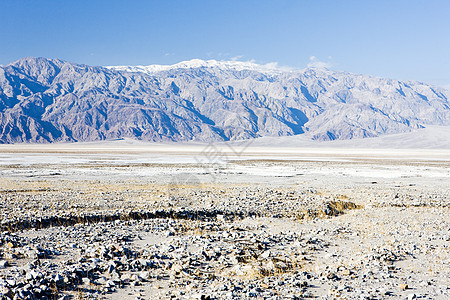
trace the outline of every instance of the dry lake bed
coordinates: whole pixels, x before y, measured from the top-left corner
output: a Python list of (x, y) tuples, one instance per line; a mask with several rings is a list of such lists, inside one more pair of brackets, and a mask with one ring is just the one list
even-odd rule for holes
[(249, 147), (245, 145), (151, 145), (117, 142), (100, 144), (18, 145), (0, 145), (0, 298), (5, 299), (368, 299), (450, 299), (450, 150), (415, 150)]

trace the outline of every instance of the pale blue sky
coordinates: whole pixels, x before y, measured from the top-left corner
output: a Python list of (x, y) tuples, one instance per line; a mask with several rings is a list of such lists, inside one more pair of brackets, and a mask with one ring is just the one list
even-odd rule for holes
[(79, 0), (75, 1), (47, 0), (0, 0), (0, 64), (4, 65), (26, 56), (38, 56), (61, 59), (92, 65), (128, 65), (169, 64), (193, 58), (227, 60), (234, 58), (245, 61), (254, 60), (258, 63), (277, 62), (281, 65), (304, 69), (311, 61), (311, 57), (316, 57), (315, 62), (323, 61), (332, 69), (399, 79), (413, 79), (441, 85), (450, 85), (450, 1), (446, 0), (351, 0), (268, 1), (260, 0), (218, 1), (210, 0), (112, 1)]

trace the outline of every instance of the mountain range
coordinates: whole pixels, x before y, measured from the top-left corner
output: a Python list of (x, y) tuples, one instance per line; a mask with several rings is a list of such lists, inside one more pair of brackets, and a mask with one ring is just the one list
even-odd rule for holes
[(275, 65), (260, 65), (249, 62), (192, 60), (169, 66), (117, 66), (101, 67), (76, 64), (57, 59), (35, 58), (25, 58), (0, 68), (0, 143), (38, 143), (92, 141), (122, 138), (130, 138), (146, 141), (200, 141), (204, 142), (238, 140), (266, 137), (301, 135), (313, 140), (329, 140), (363, 138), (406, 132), (429, 126), (450, 126), (450, 92), (442, 88), (415, 81), (399, 81), (316, 68), (297, 70), (279, 68)]

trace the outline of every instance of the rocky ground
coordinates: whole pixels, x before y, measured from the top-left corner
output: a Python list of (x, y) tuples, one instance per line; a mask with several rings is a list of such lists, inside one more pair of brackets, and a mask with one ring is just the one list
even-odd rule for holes
[(120, 157), (113, 161), (90, 156), (69, 163), (58, 160), (52, 155), (33, 163), (12, 163), (6, 153), (0, 167), (0, 210), (1, 214), (0, 253), (0, 298), (9, 299), (236, 299), (450, 299), (450, 174), (448, 161), (343, 159), (297, 160), (288, 161), (268, 159), (229, 161), (225, 164), (178, 163), (174, 164), (122, 163), (129, 158)]

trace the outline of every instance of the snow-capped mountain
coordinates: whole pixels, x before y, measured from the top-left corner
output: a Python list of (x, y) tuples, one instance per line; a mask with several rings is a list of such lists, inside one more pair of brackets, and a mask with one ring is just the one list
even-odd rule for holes
[(292, 70), (278, 67), (274, 64), (260, 65), (250, 62), (193, 60), (169, 66), (137, 66), (97, 67), (75, 64), (56, 59), (34, 58), (25, 58), (0, 68), (0, 143), (29, 142), (87, 141), (128, 137), (149, 141), (217, 141), (245, 139), (266, 136), (277, 136), (302, 135), (318, 140), (348, 139), (378, 136), (385, 134), (405, 132), (430, 125), (450, 126), (449, 91), (419, 82), (405, 82), (320, 69)]
[(161, 71), (166, 71), (176, 69), (208, 68), (216, 68), (239, 71), (248, 70), (262, 72), (268, 72), (277, 73), (289, 70), (288, 68), (284, 67), (285, 68), (280, 67), (275, 63), (271, 63), (263, 65), (260, 65), (253, 62), (229, 61), (205, 60), (193, 59), (188, 61), (184, 61), (173, 65), (159, 65), (137, 66), (107, 66), (106, 68), (120, 71), (137, 72), (141, 72), (150, 74)]

